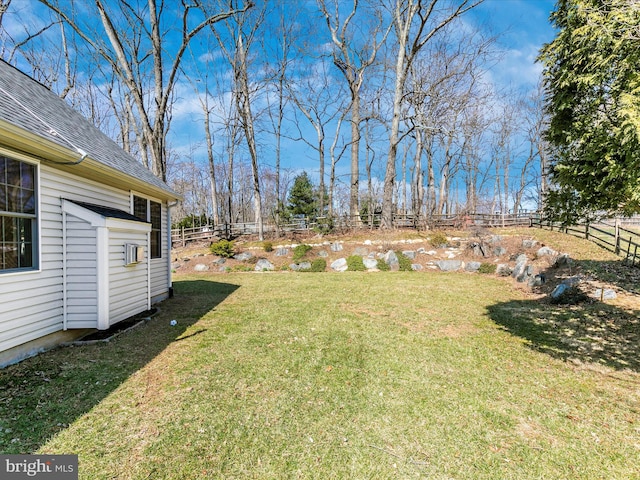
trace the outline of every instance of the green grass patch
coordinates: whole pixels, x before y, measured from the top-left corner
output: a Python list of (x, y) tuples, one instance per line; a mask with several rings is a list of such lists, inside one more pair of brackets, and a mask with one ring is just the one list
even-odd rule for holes
[[(161, 304), (161, 314), (148, 323), (106, 344), (59, 349), (0, 371), (0, 450), (4, 453), (74, 453), (80, 456), (80, 478), (102, 479), (189, 478), (454, 478), (458, 479), (535, 478), (638, 478), (638, 366), (626, 350), (627, 369), (600, 362), (605, 356), (587, 358), (556, 335), (541, 318), (560, 322), (559, 307), (535, 303), (500, 279), (465, 274), (357, 273), (350, 275), (237, 274), (177, 278), (174, 298)], [(607, 355), (616, 356), (615, 348), (605, 346)], [(582, 362), (566, 361), (577, 356)]]

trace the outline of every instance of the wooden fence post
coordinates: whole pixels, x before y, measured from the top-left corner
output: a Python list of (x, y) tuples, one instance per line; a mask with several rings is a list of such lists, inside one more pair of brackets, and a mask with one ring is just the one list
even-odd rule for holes
[(619, 232), (620, 226), (620, 219), (616, 217), (615, 222), (615, 253), (618, 254), (620, 253), (620, 230)]

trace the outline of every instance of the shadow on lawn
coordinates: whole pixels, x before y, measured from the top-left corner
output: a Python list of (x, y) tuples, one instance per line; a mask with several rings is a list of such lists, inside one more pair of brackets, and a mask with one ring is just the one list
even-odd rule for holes
[[(551, 304), (549, 299), (512, 301), (492, 305), (488, 309), (489, 316), (506, 330), (527, 340), (529, 347), (563, 360), (574, 359), (584, 362), (603, 364), (618, 370), (629, 369), (640, 373), (640, 311), (625, 309), (589, 298), (595, 294), (595, 286), (583, 281), (578, 287), (583, 296), (578, 304)], [(567, 277), (596, 278), (635, 296), (640, 276), (640, 269), (627, 266), (621, 261), (574, 260), (560, 267), (552, 266), (542, 272), (548, 279), (555, 278), (555, 282), (535, 288), (536, 293), (549, 295), (556, 283)]]
[(506, 330), (527, 340), (529, 347), (563, 360), (575, 359), (582, 362), (603, 364), (618, 370), (629, 369), (640, 373), (640, 312), (636, 311), (630, 312), (614, 306), (597, 302), (574, 305), (554, 305), (538, 301), (528, 300), (505, 302), (490, 306), (488, 312), (491, 318)]
[[(202, 333), (205, 329), (186, 332), (188, 328), (223, 301), (239, 287), (235, 285), (203, 280), (183, 281), (174, 282), (175, 296), (159, 305), (160, 313), (150, 321), (105, 343), (61, 348), (47, 352), (0, 370), (0, 454), (33, 453), (52, 436), (65, 428), (104, 399), (134, 373), (151, 361), (173, 342)], [(173, 319), (177, 319), (177, 325), (171, 327), (169, 323)]]

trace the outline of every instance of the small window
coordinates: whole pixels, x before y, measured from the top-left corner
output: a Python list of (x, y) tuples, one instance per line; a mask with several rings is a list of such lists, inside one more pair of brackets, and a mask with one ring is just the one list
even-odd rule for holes
[(150, 256), (152, 259), (157, 258), (162, 258), (162, 209), (160, 203), (141, 197), (133, 196), (133, 214), (143, 221), (150, 223), (152, 227), (150, 235)]
[(36, 267), (36, 223), (37, 219), (36, 210), (36, 169), (35, 165), (9, 158), (0, 156), (0, 271), (27, 269), (32, 269)]

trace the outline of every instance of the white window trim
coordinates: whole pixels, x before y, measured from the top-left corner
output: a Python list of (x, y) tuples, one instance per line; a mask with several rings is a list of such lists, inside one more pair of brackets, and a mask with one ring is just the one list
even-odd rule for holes
[(42, 255), (41, 210), (41, 164), (39, 160), (26, 154), (14, 151), (0, 146), (0, 155), (8, 157), (20, 161), (31, 164), (35, 166), (36, 196), (36, 230), (33, 241), (35, 250), (33, 257), (37, 264), (31, 268), (27, 268), (8, 270), (0, 270), (0, 276), (5, 277), (21, 275), (25, 275), (42, 272)]

